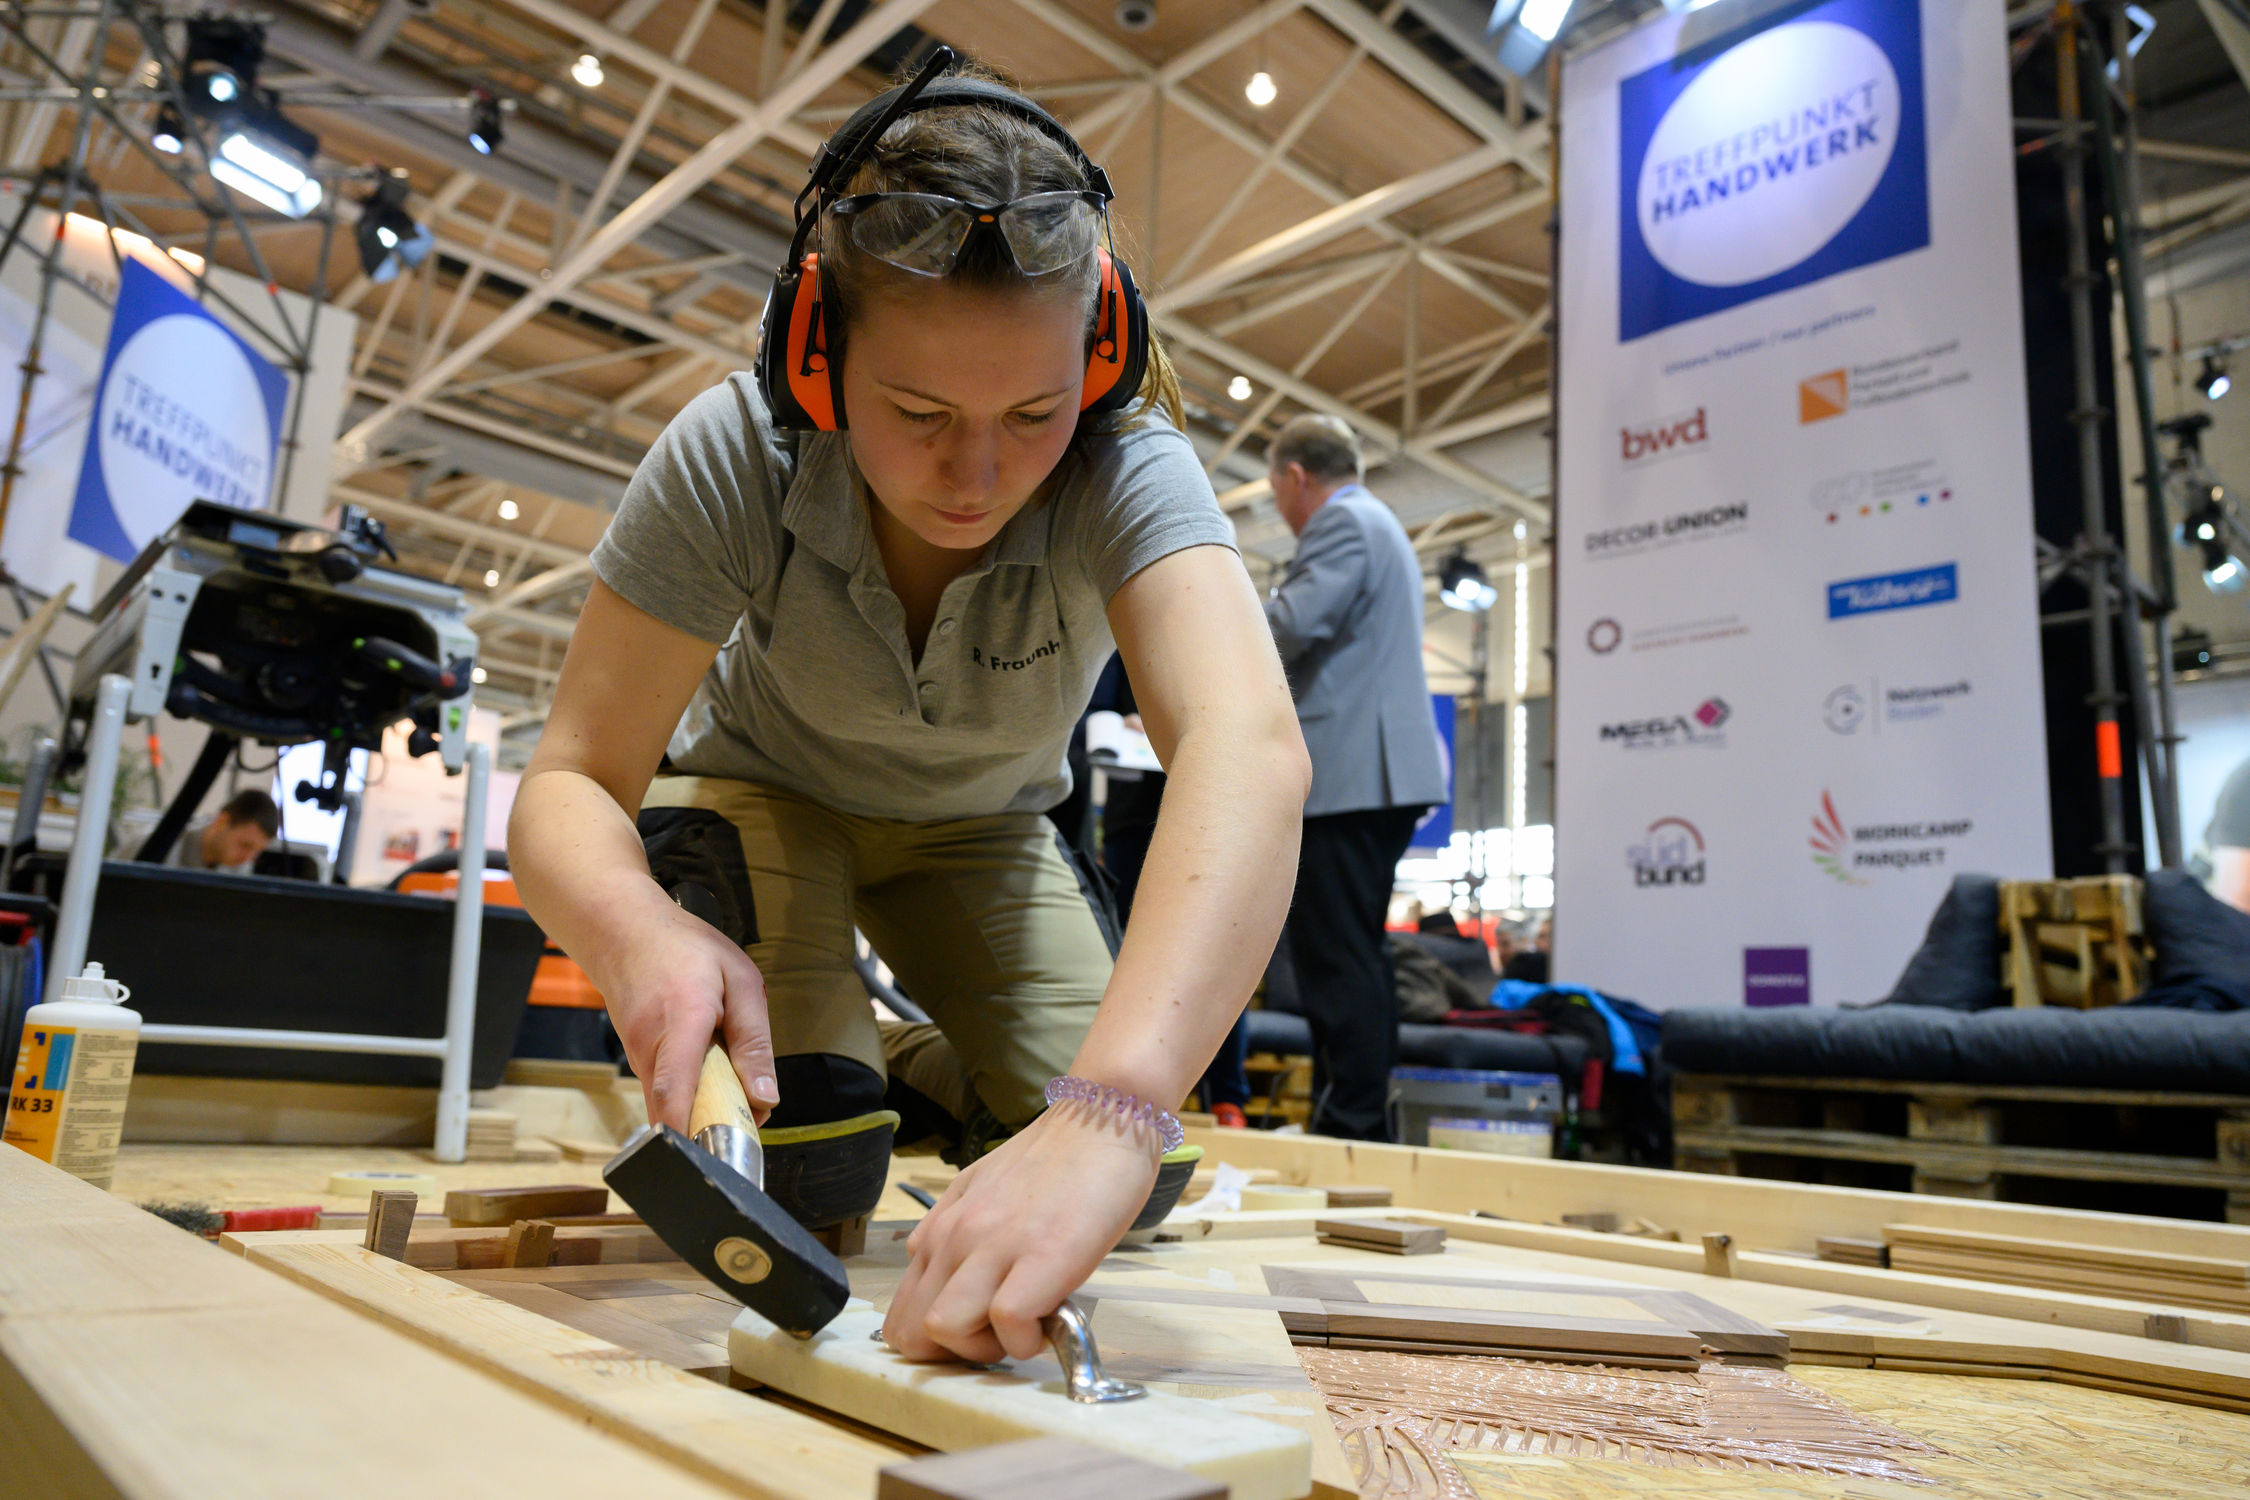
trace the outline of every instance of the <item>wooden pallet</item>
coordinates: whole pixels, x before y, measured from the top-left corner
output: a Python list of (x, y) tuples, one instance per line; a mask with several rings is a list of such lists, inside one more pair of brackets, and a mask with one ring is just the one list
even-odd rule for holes
[(2137, 876), (2113, 875), (2050, 881), (2003, 881), (2000, 885), (2000, 921), (2004, 946), (2003, 983), (2017, 1007), (2064, 1005), (2084, 1009), (2115, 1005), (2136, 997), (2147, 985), (2150, 955), (2141, 914), (2142, 883)]
[(1728, 1175), (1787, 1176), (1777, 1162), (1858, 1162), (1908, 1168), (1914, 1192), (1953, 1197), (1999, 1199), (2009, 1182), (2093, 1181), (2223, 1192), (2223, 1215), (2229, 1223), (2250, 1223), (2250, 1098), (2229, 1095), (1727, 1075), (1680, 1075), (1673, 1084), (1674, 1164), (1682, 1170)]

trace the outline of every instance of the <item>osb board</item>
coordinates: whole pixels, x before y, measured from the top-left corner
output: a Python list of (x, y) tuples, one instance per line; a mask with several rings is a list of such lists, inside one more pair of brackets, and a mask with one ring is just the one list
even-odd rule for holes
[(2129, 1396), (2039, 1382), (1866, 1370), (1799, 1368), (1791, 1373), (1867, 1416), (1935, 1444), (1943, 1453), (1916, 1456), (1915, 1465), (1932, 1483), (1918, 1486), (1808, 1476), (1755, 1473), (1688, 1473), (1615, 1462), (1475, 1455), (1456, 1465), (1481, 1497), (1500, 1500), (1584, 1500), (1689, 1494), (1719, 1500), (2077, 1500), (2198, 1500), (2250, 1492), (2250, 1417), (2191, 1409)]

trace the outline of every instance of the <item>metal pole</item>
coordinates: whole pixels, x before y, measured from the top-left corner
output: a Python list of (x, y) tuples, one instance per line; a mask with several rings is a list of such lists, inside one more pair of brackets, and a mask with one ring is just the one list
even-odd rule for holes
[(21, 851), (36, 847), (38, 825), (59, 749), (53, 737), (41, 735), (35, 739), (28, 755), (19, 791), (19, 799), (6, 850), (0, 857), (0, 886), (4, 888)]
[(474, 1030), (481, 937), (485, 859), (485, 825), (490, 749), (479, 742), (467, 746), (465, 799), (458, 860), (458, 879), (447, 1003), (445, 1039), (437, 1113), (435, 1156), (441, 1163), (465, 1160), (470, 1064)]
[(2082, 558), (2087, 591), (2093, 685), (2087, 700), (2094, 710), (2097, 786), (2102, 825), (2100, 853), (2107, 872), (2124, 873), (2127, 853), (2123, 815), (2121, 747), (2112, 613), (2113, 541), (2108, 532), (2101, 468), (2101, 424), (2104, 413), (2098, 401), (2084, 176), (2088, 156), (2079, 85), (2079, 10), (2072, 0), (2061, 0), (2056, 9), (2057, 84), (2062, 128), (2059, 145), (2067, 226), (2067, 287), (2069, 291), (2076, 405), (2070, 417), (2078, 439), (2078, 470), (2082, 504)]
[(123, 727), (132, 684), (127, 677), (114, 673), (103, 675), (98, 685), (87, 755), (85, 780), (56, 923), (54, 947), (47, 971), (46, 1000), (59, 1000), (65, 979), (76, 977), (84, 966), (95, 892), (103, 856)]
[[(2096, 48), (2085, 71), (2095, 95), (2103, 184), (2116, 236), (2119, 294), (2127, 332), (2142, 464), (2148, 565), (2156, 602), (2148, 612), (2154, 639), (2153, 713), (2140, 712), (2160, 862), (2164, 868), (2181, 868), (2184, 850), (2179, 799), (2178, 746), (2181, 742), (2175, 711), (2170, 616), (2179, 607), (2164, 468), (2157, 442), (2151, 378), (2145, 272), (2141, 257), (2135, 67), (2127, 42), (2127, 21), (2120, 6), (2112, 12), (2114, 57), (2124, 109), (2114, 110)], [(2138, 630), (2133, 633), (2136, 655), (2140, 646)]]

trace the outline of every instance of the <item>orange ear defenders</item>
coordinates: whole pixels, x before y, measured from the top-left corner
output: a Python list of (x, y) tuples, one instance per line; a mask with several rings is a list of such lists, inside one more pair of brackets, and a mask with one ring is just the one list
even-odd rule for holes
[[(762, 318), (755, 376), (777, 427), (836, 432), (847, 427), (839, 364), (829, 356), (839, 296), (817, 253), (804, 248), (833, 184), (845, 181), (891, 123), (904, 114), (925, 109), (976, 103), (1001, 108), (1031, 123), (1069, 150), (1086, 168), (1091, 186), (1108, 198), (1108, 180), (1065, 129), (1032, 100), (978, 78), (938, 79), (956, 56), (941, 46), (915, 79), (872, 100), (852, 116), (824, 146), (799, 197), (789, 262), (779, 270)], [(1098, 246), (1100, 273), (1094, 331), (1080, 408), (1082, 416), (1120, 411), (1136, 397), (1146, 370), (1149, 342), (1147, 310), (1127, 267)]]

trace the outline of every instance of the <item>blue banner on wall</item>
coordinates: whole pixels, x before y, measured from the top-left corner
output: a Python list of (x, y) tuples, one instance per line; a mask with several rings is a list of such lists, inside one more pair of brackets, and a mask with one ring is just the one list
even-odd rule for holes
[(1440, 736), (1448, 793), (1448, 802), (1435, 808), (1417, 827), (1410, 844), (1410, 849), (1441, 850), (1448, 844), (1453, 832), (1453, 802), (1456, 786), (1456, 700), (1450, 695), (1432, 694), (1432, 706)]
[(70, 538), (121, 561), (132, 559), (198, 498), (249, 509), (265, 509), (275, 488), (275, 462), (287, 387), (284, 375), (223, 323), (155, 272), (128, 257), (123, 264), (119, 295), (67, 532)]

